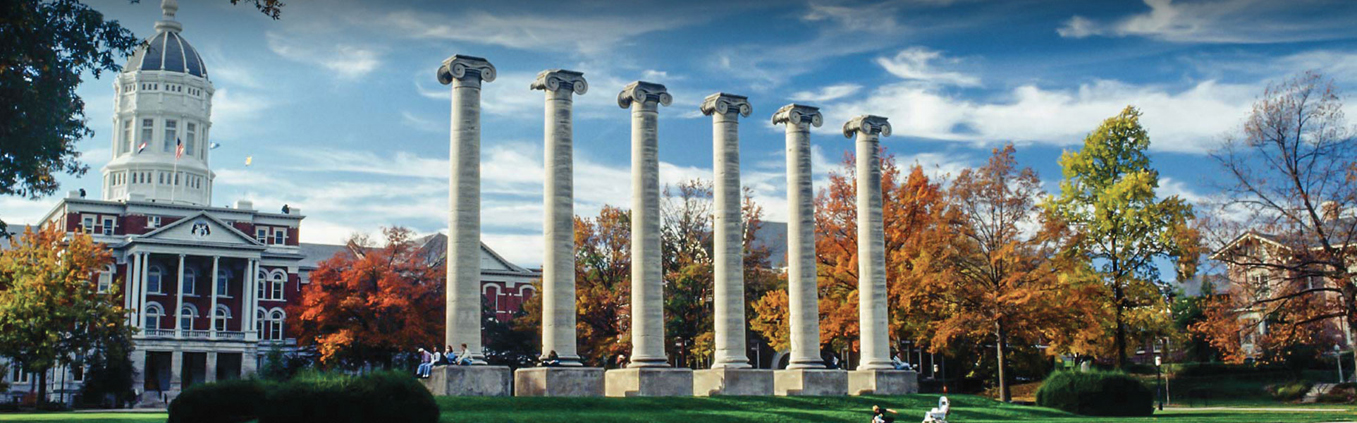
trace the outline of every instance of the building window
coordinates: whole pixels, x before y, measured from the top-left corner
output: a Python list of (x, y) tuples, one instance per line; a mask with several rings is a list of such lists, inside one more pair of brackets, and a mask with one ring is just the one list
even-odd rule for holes
[(261, 227), (256, 228), (256, 239), (262, 244), (268, 244), (268, 233), (267, 228)]
[(99, 272), (97, 284), (97, 293), (108, 293), (111, 289), (115, 270), (113, 265), (107, 265), (103, 271)]
[(183, 287), (182, 285), (183, 294), (188, 295), (196, 295), (196, 269), (186, 267), (183, 271)]
[(257, 298), (262, 299), (268, 299), (266, 295), (267, 292), (266, 287), (266, 283), (269, 279), (269, 274), (262, 269), (258, 273), (256, 282), (257, 290), (256, 294)]
[(150, 145), (153, 137), (153, 129), (154, 119), (143, 119), (142, 123), (141, 136), (141, 142), (145, 144)]
[(148, 216), (147, 220), (147, 224), (148, 228), (157, 228), (161, 226), (162, 221), (160, 216)]
[(87, 234), (92, 234), (94, 230), (94, 216), (82, 216), (82, 226), (81, 231)]
[(73, 381), (83, 381), (84, 368), (82, 363), (76, 363), (69, 366)]
[(284, 311), (275, 308), (270, 314), (268, 321), (268, 340), (283, 340), (283, 323), (285, 319)]
[(229, 282), (230, 272), (226, 269), (219, 269), (217, 275), (216, 284), (217, 288), (216, 291), (219, 296), (229, 296)]
[(146, 284), (148, 293), (162, 294), (162, 283), (163, 269), (159, 266), (152, 266), (148, 271)]
[(103, 220), (102, 230), (102, 234), (111, 236), (114, 232), (114, 226), (115, 220), (111, 217), (104, 217)]
[(196, 316), (197, 318), (197, 309), (191, 304), (185, 304), (181, 309), (180, 324), (179, 328), (183, 330), (193, 330), (193, 321)]
[(186, 122), (185, 145), (185, 154), (191, 156), (195, 156), (196, 136), (196, 124), (191, 122)]
[(272, 279), (271, 286), (272, 300), (284, 300), (284, 288), (286, 280), (286, 275), (280, 272), (274, 274)]
[(157, 303), (150, 303), (146, 308), (144, 327), (145, 330), (158, 330), (161, 326), (161, 319), (164, 315), (163, 310)]
[(16, 363), (11, 363), (11, 381), (17, 384), (25, 384), (30, 383), (30, 378), (29, 380), (30, 373), (26, 372), (21, 366)]
[(265, 338), (267, 334), (265, 333), (264, 329), (266, 321), (266, 312), (261, 308), (257, 310), (256, 317), (256, 331), (257, 335), (261, 338)]
[(274, 233), (274, 244), (281, 245), (285, 244), (286, 236), (286, 229), (282, 228), (275, 228)]
[(132, 120), (128, 119), (123, 121), (123, 141), (124, 149), (123, 153), (134, 151), (133, 129)]
[(214, 311), (213, 321), (214, 321), (213, 327), (218, 331), (227, 331), (227, 323), (230, 318), (230, 313), (229, 308), (224, 305), (218, 305)]
[(177, 121), (168, 119), (165, 122), (164, 136), (165, 144), (165, 152), (172, 152), (177, 140)]

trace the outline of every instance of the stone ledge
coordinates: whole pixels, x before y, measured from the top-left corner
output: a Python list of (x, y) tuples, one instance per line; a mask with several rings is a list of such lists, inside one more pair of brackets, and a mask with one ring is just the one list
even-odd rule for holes
[(603, 396), (605, 391), (604, 374), (604, 369), (588, 367), (538, 367), (517, 369), (514, 374), (514, 396), (582, 397), (596, 397)]
[(693, 392), (693, 373), (692, 369), (682, 368), (655, 367), (657, 368), (632, 368), (608, 370), (605, 374), (605, 389), (607, 397), (668, 396), (691, 396)]
[(841, 370), (819, 369), (791, 369), (774, 371), (774, 386), (775, 394), (781, 396), (842, 396), (848, 394), (848, 372)]
[(727, 396), (731, 395), (748, 396), (767, 396), (773, 394), (773, 370), (753, 369), (719, 368), (721, 369), (706, 369), (694, 371), (693, 396)]
[(512, 375), (508, 366), (491, 366), (487, 365), (459, 366), (450, 365), (434, 367), (431, 372), (429, 377), (420, 381), (436, 396), (511, 396)]
[(849, 387), (848, 394), (853, 395), (903, 395), (917, 393), (919, 389), (917, 373), (913, 371), (903, 370), (857, 370), (849, 372)]

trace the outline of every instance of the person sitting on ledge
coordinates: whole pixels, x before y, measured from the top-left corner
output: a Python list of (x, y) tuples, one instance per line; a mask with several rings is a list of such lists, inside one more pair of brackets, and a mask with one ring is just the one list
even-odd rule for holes
[(892, 364), (896, 370), (911, 370), (909, 363), (902, 361), (899, 355), (895, 355), (897, 356), (892, 357)]
[(453, 352), (454, 350), (452, 345), (446, 345), (444, 357), (444, 365), (456, 365), (456, 354)]
[(551, 350), (547, 356), (541, 361), (541, 366), (546, 367), (555, 367), (561, 365), (560, 360), (558, 355), (555, 350)]
[(469, 353), (467, 344), (461, 344), (461, 349), (456, 357), (456, 364), (461, 365), (471, 365), (472, 363)]
[(417, 369), (416, 375), (417, 377), (426, 378), (430, 375), (432, 364), (432, 355), (422, 348), (418, 348), (418, 352), (420, 359), (420, 363)]
[(431, 367), (440, 366), (444, 364), (444, 356), (441, 354), (439, 348), (435, 347), (432, 353)]
[(894, 423), (895, 417), (889, 415), (886, 413), (894, 414), (898, 414), (898, 412), (892, 409), (882, 408), (874, 404), (872, 408), (873, 416), (872, 423)]

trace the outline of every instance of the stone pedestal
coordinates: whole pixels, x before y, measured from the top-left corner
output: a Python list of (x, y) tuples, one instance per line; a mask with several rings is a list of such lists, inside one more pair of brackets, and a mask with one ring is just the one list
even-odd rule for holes
[(773, 394), (774, 378), (772, 370), (727, 368), (697, 370), (693, 372), (693, 396), (728, 396), (732, 395), (747, 396), (767, 396)]
[(856, 370), (848, 372), (848, 394), (853, 395), (903, 395), (917, 393), (919, 389), (917, 374), (915, 371), (903, 370)]
[(588, 367), (539, 367), (518, 369), (514, 374), (514, 396), (582, 397), (596, 397), (603, 396), (605, 387), (604, 378), (604, 369)]
[(474, 366), (441, 366), (433, 368), (428, 378), (421, 380), (434, 396), (511, 396), (512, 375), (510, 369), (506, 366), (476, 365)]
[(651, 367), (608, 370), (605, 374), (606, 386), (606, 396), (613, 397), (662, 396), (691, 396), (693, 392), (693, 373), (691, 369), (681, 368)]
[(842, 396), (848, 393), (848, 372), (841, 370), (819, 369), (790, 369), (775, 371), (774, 386), (775, 394), (781, 396)]

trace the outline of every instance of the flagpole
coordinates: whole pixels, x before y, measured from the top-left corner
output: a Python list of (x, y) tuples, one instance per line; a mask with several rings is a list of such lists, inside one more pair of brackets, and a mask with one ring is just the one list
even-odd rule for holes
[(175, 202), (179, 184), (177, 171), (177, 167), (181, 154), (180, 155), (181, 141), (176, 137), (175, 159), (170, 180), (172, 186), (171, 205)]

